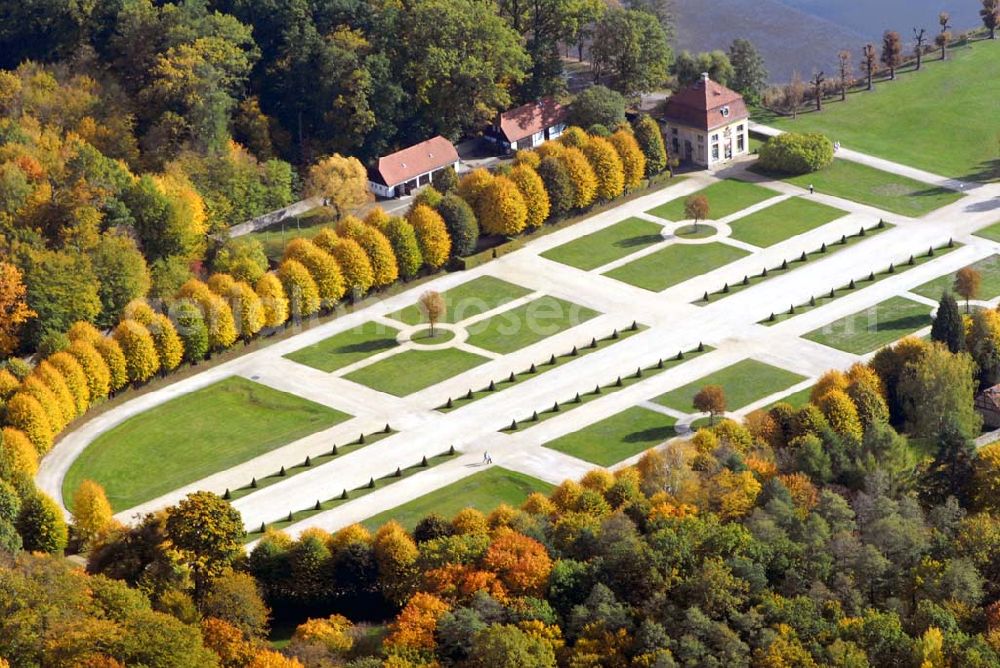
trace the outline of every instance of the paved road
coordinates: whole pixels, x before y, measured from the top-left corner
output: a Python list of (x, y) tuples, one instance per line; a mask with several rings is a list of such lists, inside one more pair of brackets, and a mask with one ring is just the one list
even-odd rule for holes
[[(397, 434), (235, 501), (248, 527), (254, 528), (352, 488), (455, 446), (464, 455), (290, 527), (293, 534), (310, 525), (334, 529), (370, 516), (479, 471), (482, 450), (490, 450), (495, 463), (554, 483), (581, 475), (593, 465), (539, 446), (751, 356), (813, 379), (829, 368), (845, 368), (861, 358), (799, 338), (816, 328), (1000, 251), (1000, 245), (970, 234), (1000, 219), (1000, 184), (967, 186), (933, 175), (843, 150), (840, 155), (928, 182), (964, 190), (968, 196), (921, 219), (911, 219), (825, 195), (811, 197), (846, 211), (845, 217), (656, 294), (600, 275), (606, 267), (588, 273), (544, 259), (540, 253), (634, 215), (656, 220), (644, 213), (659, 203), (694, 192), (722, 177), (745, 171), (746, 161), (716, 174), (699, 173), (663, 191), (643, 197), (531, 242), (524, 249), (468, 272), (450, 274), (379, 303), (121, 405), (67, 434), (44, 460), (37, 480), (41, 488), (61, 501), (61, 483), (71, 463), (95, 437), (132, 416), (175, 397), (235, 374), (344, 410), (354, 418), (119, 514), (121, 520), (174, 503), (191, 490), (208, 489), (219, 493), (326, 451), (329, 447), (391, 423)], [(488, 362), (437, 385), (400, 399), (342, 379), (341, 373), (325, 374), (290, 362), (281, 356), (408, 305), (429, 288), (441, 291), (483, 275), (491, 275), (598, 310), (604, 315), (516, 352)], [(700, 340), (717, 350), (528, 429), (508, 434), (498, 431), (510, 423), (633, 370), (697, 345)], [(635, 319), (649, 329), (528, 381), (444, 415), (433, 410), (447, 400), (548, 358), (629, 325)], [(765, 317), (857, 278), (946, 242), (951, 238), (964, 245), (959, 249), (770, 328), (755, 324)], [(883, 219), (895, 227), (836, 253), (702, 307), (693, 305), (704, 293), (781, 263)], [(767, 182), (779, 197), (809, 195), (793, 185)], [(649, 253), (678, 241), (668, 236)], [(769, 403), (769, 398), (748, 406), (743, 412)], [(721, 242), (747, 247), (728, 238)]]

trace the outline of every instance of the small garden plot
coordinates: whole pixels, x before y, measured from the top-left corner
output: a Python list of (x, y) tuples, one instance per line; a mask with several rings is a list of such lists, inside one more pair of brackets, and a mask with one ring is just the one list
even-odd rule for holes
[(723, 298), (731, 295), (770, 279), (794, 270), (811, 259), (820, 259), (840, 251), (855, 243), (865, 240), (868, 236), (877, 234), (893, 226), (881, 220), (879, 223), (868, 228), (860, 228), (858, 232), (849, 236), (843, 234), (840, 239), (827, 244), (823, 243), (817, 248), (810, 252), (803, 252), (798, 256), (791, 259), (786, 259), (776, 266), (765, 268), (758, 274), (744, 275), (743, 279), (732, 284), (726, 283), (721, 288), (711, 292), (706, 291), (705, 295), (693, 303), (699, 306), (704, 306), (719, 298)]
[(931, 324), (930, 307), (906, 298), (897, 296), (864, 310), (842, 318), (805, 335), (807, 339), (847, 352), (861, 355), (875, 350)]
[(103, 485), (115, 512), (130, 508), (346, 420), (349, 415), (293, 395), (235, 376), (182, 396), (133, 417), (99, 436), (73, 463), (63, 483), (63, 497), (70, 500), (80, 482), (89, 478)]
[[(1000, 255), (992, 255), (969, 266), (981, 275), (981, 283), (979, 293), (975, 299), (990, 300), (1000, 295)], [(955, 294), (954, 285), (957, 272), (939, 277), (912, 290), (914, 294), (937, 300), (946, 291)], [(956, 299), (962, 300), (960, 296), (956, 295)]]
[[(494, 309), (504, 304), (530, 294), (531, 290), (491, 276), (482, 276), (443, 292), (442, 296), (445, 302), (446, 311), (439, 321), (449, 323), (455, 323)], [(426, 317), (419, 304), (415, 303), (387, 316), (410, 325), (416, 325), (426, 322)]]
[(657, 397), (652, 401), (666, 407), (685, 413), (694, 413), (693, 398), (703, 387), (710, 385), (717, 385), (722, 387), (727, 400), (727, 411), (737, 411), (763, 398), (789, 388), (807, 379), (803, 376), (753, 359), (747, 359)]
[(767, 247), (819, 227), (848, 214), (845, 211), (800, 197), (794, 197), (777, 203), (730, 223), (732, 238), (761, 247)]
[(657, 292), (723, 266), (748, 255), (748, 251), (718, 242), (699, 245), (671, 245), (603, 274), (609, 277), (650, 291)]
[(467, 394), (456, 398), (452, 397), (442, 406), (436, 410), (446, 413), (500, 391), (505, 390), (520, 382), (534, 378), (561, 365), (582, 357), (635, 334), (646, 328), (634, 321), (632, 325), (620, 331), (616, 330), (611, 334), (603, 338), (593, 337), (588, 345), (575, 346), (569, 351), (558, 355), (553, 354), (545, 361), (532, 364), (519, 372), (510, 374), (498, 380), (491, 381), (489, 385), (478, 390), (469, 390)]
[(328, 373), (362, 360), (379, 353), (396, 347), (398, 331), (379, 322), (369, 321), (359, 326), (337, 334), (315, 344), (285, 355), (287, 359)]
[(488, 513), (501, 504), (519, 507), (531, 493), (537, 492), (547, 495), (554, 489), (552, 485), (527, 475), (497, 466), (493, 466), (392, 509), (374, 516), (363, 522), (364, 526), (373, 531), (393, 519), (411, 532), (421, 519), (433, 513), (449, 519), (465, 508), (471, 508)]
[(549, 296), (543, 296), (526, 304), (497, 314), (487, 319), (468, 326), (469, 336), (467, 343), (493, 352), (505, 354), (518, 350), (598, 316), (597, 312), (573, 303)]
[(582, 429), (544, 444), (544, 446), (602, 466), (610, 466), (658, 445), (673, 437), (675, 433), (673, 418), (655, 411), (639, 407), (633, 407)]
[(486, 357), (455, 348), (449, 348), (440, 350), (407, 350), (378, 361), (347, 374), (345, 378), (376, 390), (397, 396), (405, 396), (431, 386), (489, 361)]
[(992, 241), (1000, 242), (1000, 221), (994, 224), (975, 232), (975, 235)]
[(688, 360), (712, 350), (710, 346), (700, 344), (697, 348), (686, 353), (679, 351), (677, 355), (666, 359), (661, 359), (658, 363), (644, 369), (640, 367), (633, 372), (626, 375), (617, 377), (615, 381), (602, 385), (598, 384), (593, 390), (578, 393), (573, 397), (564, 397), (562, 403), (556, 402), (540, 411), (535, 411), (530, 417), (524, 416), (519, 423), (517, 419), (500, 431), (508, 433), (522, 429), (530, 428), (549, 419), (598, 399), (607, 394), (611, 394), (678, 365)]
[(766, 408), (765, 410), (769, 410), (775, 405), (779, 403), (785, 403), (790, 405), (797, 410), (809, 403), (813, 387), (811, 386), (783, 397)]
[(404, 468), (400, 467), (397, 472), (376, 479), (372, 478), (369, 483), (352, 490), (344, 489), (335, 496), (324, 500), (319, 500), (311, 507), (292, 512), (284, 519), (270, 524), (265, 523), (248, 532), (245, 538), (245, 542), (249, 542), (258, 538), (269, 528), (283, 530), (295, 523), (305, 520), (319, 513), (333, 509), (348, 502), (362, 497), (401, 480), (412, 476), (453, 458), (455, 456), (454, 450), (427, 458), (420, 462)]
[(963, 197), (960, 193), (873, 168), (862, 164), (836, 158), (831, 165), (818, 172), (790, 177), (770, 175), (803, 188), (813, 185), (817, 193), (834, 196), (868, 205), (905, 216), (916, 217), (924, 216), (934, 210), (954, 202)]
[(893, 264), (878, 272), (870, 272), (868, 276), (860, 277), (853, 279), (845, 285), (832, 289), (828, 292), (818, 296), (813, 296), (808, 302), (793, 306), (787, 310), (780, 313), (773, 313), (758, 323), (766, 326), (770, 326), (784, 321), (832, 302), (857, 290), (862, 289), (927, 262), (954, 249), (957, 245), (953, 243), (935, 249), (930, 249), (919, 257), (913, 256), (908, 260), (897, 265)]
[[(692, 194), (704, 195), (708, 200), (710, 207), (710, 219), (719, 220), (744, 209), (779, 195), (776, 191), (754, 184), (743, 181), (728, 179), (713, 184)], [(670, 221), (681, 221), (687, 218), (684, 212), (686, 196), (672, 200), (648, 211), (649, 214)]]
[(542, 253), (542, 257), (587, 271), (594, 269), (663, 241), (662, 226), (649, 221), (633, 217), (624, 220), (601, 230), (576, 239)]

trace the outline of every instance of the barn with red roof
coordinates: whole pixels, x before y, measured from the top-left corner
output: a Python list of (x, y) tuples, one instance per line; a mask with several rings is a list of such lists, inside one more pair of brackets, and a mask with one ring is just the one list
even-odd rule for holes
[(671, 96), (666, 103), (663, 118), (666, 125), (666, 138), (672, 155), (684, 161), (711, 168), (747, 154), (749, 150), (749, 113), (745, 102), (740, 94), (712, 80), (706, 72), (699, 81)]
[(369, 170), (369, 184), (372, 191), (380, 197), (391, 198), (410, 194), (416, 190), (430, 184), (435, 173), (448, 167), (457, 168), (459, 163), (459, 156), (455, 147), (450, 141), (441, 136), (436, 136), (428, 140), (388, 155), (380, 157), (375, 166)]

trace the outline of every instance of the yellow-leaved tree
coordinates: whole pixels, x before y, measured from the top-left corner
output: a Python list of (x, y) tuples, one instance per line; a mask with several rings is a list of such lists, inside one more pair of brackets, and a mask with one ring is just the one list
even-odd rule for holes
[(372, 267), (374, 287), (384, 287), (396, 281), (399, 275), (397, 260), (390, 241), (380, 229), (365, 224), (353, 216), (347, 216), (337, 223), (337, 233), (342, 237), (353, 240), (358, 243), (367, 255)]
[(65, 351), (60, 351), (48, 357), (46, 361), (55, 367), (62, 376), (74, 400), (77, 415), (83, 414), (89, 406), (91, 399), (90, 388), (83, 368), (75, 357)]
[(609, 140), (618, 154), (623, 167), (624, 177), (624, 185), (626, 190), (631, 190), (639, 186), (645, 175), (646, 167), (646, 158), (633, 133), (624, 126), (611, 136)]
[(280, 264), (277, 271), (277, 276), (283, 286), (284, 292), (287, 297), (290, 317), (297, 319), (310, 316), (318, 312), (321, 303), (318, 289), (311, 275), (304, 265), (293, 259), (287, 259)]
[(30, 392), (22, 391), (13, 395), (8, 401), (6, 407), (6, 420), (9, 425), (25, 434), (39, 455), (45, 454), (52, 446), (54, 433), (47, 414), (40, 402)]
[(58, 407), (62, 414), (64, 420), (63, 427), (78, 416), (76, 401), (65, 379), (58, 369), (44, 359), (34, 369), (30, 378), (37, 378), (48, 387), (56, 399)]
[(532, 166), (525, 164), (521, 164), (512, 169), (509, 176), (510, 180), (516, 185), (524, 200), (527, 212), (526, 226), (532, 229), (540, 227), (548, 218), (551, 206), (548, 194), (541, 178)]
[(258, 281), (255, 287), (256, 294), (260, 297), (264, 316), (264, 326), (270, 328), (281, 326), (288, 318), (289, 303), (283, 286), (277, 275), (269, 272), (263, 275)]
[(0, 262), (0, 357), (8, 355), (17, 348), (19, 341), (19, 331), (22, 325), (35, 315), (34, 311), (28, 307), (26, 299), (26, 290), (20, 270), (15, 266), (6, 262)]
[(463, 176), (460, 180), (455, 192), (472, 207), (474, 211), (478, 210), (478, 201), (485, 188), (493, 181), (494, 175), (486, 169), (481, 167), (473, 170)]
[(418, 205), (409, 213), (409, 221), (413, 228), (421, 255), (426, 265), (433, 269), (438, 269), (447, 262), (451, 249), (451, 240), (448, 234), (445, 222), (437, 212), (424, 205)]
[(32, 478), (38, 471), (38, 452), (26, 434), (19, 429), (7, 426), (0, 429), (0, 478), (9, 480), (17, 473), (21, 473)]
[(307, 239), (299, 238), (291, 240), (286, 246), (284, 253), (284, 260), (295, 260), (305, 267), (314, 281), (323, 308), (331, 308), (343, 298), (347, 287), (340, 267), (332, 256)]
[(525, 200), (517, 186), (512, 180), (504, 176), (496, 176), (493, 180), (483, 191), (478, 200), (478, 204), (475, 212), (482, 230), (487, 234), (513, 236), (523, 231), (527, 222), (528, 210)]
[(113, 338), (100, 336), (92, 343), (104, 361), (109, 373), (109, 382), (111, 391), (116, 391), (127, 385), (128, 379), (125, 356), (117, 342)]
[(563, 163), (569, 176), (573, 183), (575, 190), (573, 206), (578, 209), (587, 207), (593, 202), (596, 196), (598, 183), (593, 169), (584, 154), (578, 149), (571, 147), (565, 147), (559, 158)]
[(85, 546), (89, 546), (103, 539), (117, 524), (113, 517), (113, 512), (103, 487), (98, 483), (88, 479), (81, 482), (74, 494), (72, 502), (72, 510), (73, 526), (77, 535)]
[(341, 269), (344, 279), (351, 294), (357, 297), (362, 296), (371, 288), (374, 282), (373, 270), (368, 256), (358, 243), (352, 239), (339, 236), (332, 230), (327, 228), (320, 231), (313, 240), (316, 245), (329, 254), (336, 260)]
[(235, 281), (229, 288), (225, 296), (228, 300), (233, 313), (238, 335), (245, 340), (249, 340), (263, 328), (265, 323), (265, 312), (262, 300), (250, 285), (241, 281)]
[(124, 320), (113, 330), (113, 337), (119, 345), (125, 357), (127, 374), (130, 382), (135, 383), (141, 383), (150, 379), (160, 368), (159, 358), (151, 335), (146, 327), (134, 320)]
[(66, 351), (76, 359), (82, 370), (88, 386), (91, 402), (108, 395), (110, 391), (110, 373), (107, 365), (103, 358), (97, 350), (90, 342), (81, 339), (72, 342)]
[(596, 195), (598, 199), (606, 201), (616, 198), (622, 194), (624, 187), (624, 171), (622, 162), (612, 144), (606, 139), (595, 136), (584, 146), (582, 150), (594, 171), (597, 181)]
[(167, 316), (156, 312), (146, 326), (154, 342), (161, 369), (165, 371), (171, 371), (177, 368), (182, 360), (184, 351), (183, 344), (173, 324)]
[(323, 205), (331, 210), (337, 218), (345, 215), (371, 198), (368, 188), (367, 172), (361, 162), (353, 157), (345, 157), (338, 153), (320, 160), (309, 168), (304, 183), (303, 192), (306, 197), (320, 197), (323, 201)]

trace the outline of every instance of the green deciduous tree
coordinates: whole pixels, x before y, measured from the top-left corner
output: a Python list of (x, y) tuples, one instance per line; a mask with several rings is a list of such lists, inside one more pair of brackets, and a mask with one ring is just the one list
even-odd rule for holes
[(222, 574), (225, 570), (243, 551), (242, 545), (244, 534), (243, 522), (239, 512), (218, 496), (209, 492), (193, 492), (176, 505), (168, 508), (165, 526), (166, 534), (190, 566), (201, 584), (206, 584), (209, 580)]
[(729, 51), (729, 58), (733, 68), (733, 76), (730, 82), (730, 87), (741, 94), (748, 104), (758, 104), (768, 81), (768, 73), (765, 67), (764, 59), (756, 48), (749, 40), (738, 38), (731, 45)]
[(911, 433), (920, 436), (933, 436), (941, 432), (946, 424), (953, 425), (963, 438), (971, 438), (979, 433), (981, 419), (973, 407), (976, 386), (975, 377), (976, 368), (973, 359), (966, 353), (953, 354), (941, 344), (932, 344), (919, 359), (906, 363), (899, 381), (898, 389), (904, 414)]
[(613, 129), (625, 122), (625, 111), (626, 103), (625, 99), (621, 94), (602, 85), (596, 85), (586, 89), (576, 96), (570, 104), (568, 109), (567, 122), (574, 126), (587, 127), (597, 124)]
[(643, 114), (636, 121), (634, 130), (636, 139), (646, 159), (645, 176), (650, 177), (661, 172), (668, 167), (667, 154), (662, 133), (658, 124), (650, 115)]
[(453, 244), (453, 253), (457, 256), (462, 257), (470, 255), (475, 252), (479, 236), (479, 226), (474, 211), (462, 198), (455, 194), (447, 194), (438, 205), (437, 210), (444, 221)]
[(540, 161), (536, 170), (542, 181), (550, 200), (550, 216), (555, 217), (560, 217), (564, 215), (574, 207), (575, 197), (575, 187), (572, 179), (564, 163), (555, 157), (546, 157)]
[(105, 233), (91, 255), (94, 271), (99, 280), (98, 294), (102, 305), (102, 310), (97, 322), (103, 326), (109, 326), (115, 323), (124, 306), (132, 300), (145, 297), (148, 293), (151, 286), (151, 279), (145, 260), (132, 239), (123, 235)]
[(612, 87), (628, 96), (655, 89), (666, 81), (672, 56), (666, 32), (654, 16), (640, 11), (621, 9), (609, 9), (597, 24), (591, 49), (592, 60), (597, 77), (606, 74), (611, 77)]
[(398, 264), (400, 276), (406, 279), (414, 277), (419, 271), (424, 262), (414, 228), (406, 219), (399, 217), (391, 217), (385, 225), (385, 234), (391, 245)]
[(23, 539), (25, 550), (53, 553), (61, 552), (66, 546), (68, 539), (68, 530), (61, 511), (55, 502), (49, 497), (41, 492), (36, 492), (22, 500), (22, 506), (17, 522), (17, 528)]

